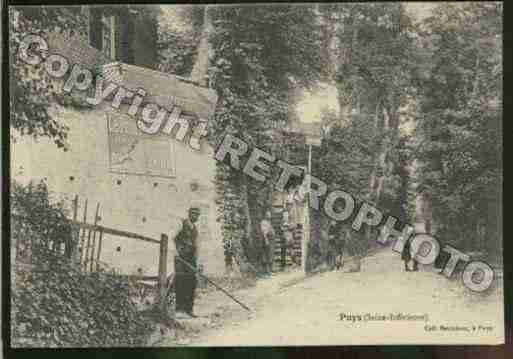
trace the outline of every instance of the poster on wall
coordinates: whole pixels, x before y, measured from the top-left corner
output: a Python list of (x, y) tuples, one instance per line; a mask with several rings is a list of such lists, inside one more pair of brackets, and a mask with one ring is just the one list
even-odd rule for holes
[(173, 144), (171, 140), (162, 136), (152, 136), (145, 134), (137, 128), (136, 122), (131, 118), (122, 114), (107, 114), (109, 150), (109, 171), (115, 173), (120, 173), (164, 177), (175, 177), (175, 172)]

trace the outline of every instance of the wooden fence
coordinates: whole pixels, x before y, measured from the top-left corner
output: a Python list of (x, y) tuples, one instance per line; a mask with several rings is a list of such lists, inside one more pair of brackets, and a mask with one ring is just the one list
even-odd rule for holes
[[(56, 254), (66, 257), (78, 266), (83, 273), (90, 273), (100, 271), (102, 263), (101, 259), (102, 247), (107, 235), (152, 243), (159, 246), (158, 271), (157, 276), (129, 275), (122, 276), (135, 280), (155, 281), (158, 289), (159, 301), (165, 305), (164, 297), (167, 289), (168, 236), (162, 233), (160, 239), (151, 238), (143, 235), (127, 231), (106, 227), (98, 224), (100, 218), (100, 203), (96, 203), (95, 214), (93, 223), (87, 223), (88, 200), (85, 199), (83, 208), (82, 221), (78, 221), (78, 196), (74, 197), (72, 208), (72, 219), (67, 219), (69, 232), (65, 233), (56, 233), (43, 243)], [(31, 264), (32, 258), (31, 254), (35, 244), (33, 241), (36, 237), (27, 229), (30, 225), (30, 219), (23, 218), (15, 215), (11, 215), (11, 221), (15, 222), (14, 228), (18, 231), (15, 235), (16, 240), (15, 247), (15, 261), (20, 263)], [(39, 234), (40, 239), (46, 234)], [(67, 240), (66, 236), (72, 240)]]

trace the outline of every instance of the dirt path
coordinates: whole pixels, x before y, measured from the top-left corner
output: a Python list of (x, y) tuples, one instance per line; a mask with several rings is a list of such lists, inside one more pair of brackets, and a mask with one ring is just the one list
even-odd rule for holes
[[(428, 268), (421, 268), (421, 272), (404, 272), (399, 256), (387, 248), (370, 257), (363, 260), (361, 273), (327, 272), (304, 279), (299, 272), (286, 273), (259, 282), (256, 287), (237, 291), (236, 296), (253, 309), (250, 314), (219, 293), (213, 293), (199, 299), (196, 306), (198, 314), (211, 315), (211, 319), (196, 323), (197, 333), (182, 344), (202, 346), (316, 345), (437, 343), (500, 343), (504, 335), (502, 324), (503, 318), (502, 283), (487, 296), (475, 294), (466, 289), (459, 279), (450, 281)], [(388, 316), (394, 314), (427, 316), (427, 320), (365, 320), (368, 314), (378, 317)], [(449, 331), (440, 329), (441, 326), (459, 326)], [(340, 320), (340, 314), (346, 314), (346, 320)], [(177, 345), (169, 341), (161, 345)]]

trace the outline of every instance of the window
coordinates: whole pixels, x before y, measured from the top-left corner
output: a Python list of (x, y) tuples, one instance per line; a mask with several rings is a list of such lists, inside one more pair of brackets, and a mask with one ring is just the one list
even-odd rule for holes
[(101, 50), (105, 55), (113, 61), (117, 61), (117, 35), (116, 28), (118, 20), (117, 21), (117, 16), (102, 16), (102, 39), (103, 46)]
[(91, 8), (89, 20), (89, 41), (91, 46), (101, 51), (103, 47), (102, 21), (101, 22), (102, 17), (101, 13), (97, 10)]
[(119, 21), (118, 16), (114, 15), (105, 16), (101, 11), (92, 8), (90, 13), (89, 34), (89, 41), (91, 46), (104, 53), (106, 57), (114, 61), (118, 60), (117, 45), (119, 33), (116, 31)]

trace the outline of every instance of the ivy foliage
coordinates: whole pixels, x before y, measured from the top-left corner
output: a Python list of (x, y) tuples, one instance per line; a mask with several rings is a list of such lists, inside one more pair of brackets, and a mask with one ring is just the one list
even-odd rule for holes
[[(213, 29), (209, 39), (213, 54), (209, 70), (210, 86), (216, 90), (219, 96), (217, 110), (210, 129), (211, 139), (214, 144), (218, 143), (226, 133), (231, 133), (243, 140), (252, 148), (256, 147), (275, 153), (279, 146), (272, 134), (273, 129), (284, 127), (288, 120), (289, 112), (289, 90), (294, 86), (312, 87), (319, 80), (321, 64), (318, 49), (320, 45), (319, 23), (313, 6), (298, 6), (281, 4), (269, 6), (254, 5), (240, 6), (207, 6)], [(240, 248), (253, 242), (257, 235), (257, 227), (264, 214), (264, 208), (269, 208), (272, 190), (270, 183), (260, 183), (247, 178), (242, 172), (235, 171), (225, 164), (218, 164), (216, 182), (219, 198), (218, 202), (223, 226), (223, 236), (227, 248)]]
[(421, 24), (424, 52), (428, 54), (429, 67), (426, 75), (420, 82), (417, 139), (417, 158), (423, 163), (419, 172), (419, 191), (431, 194), (434, 211), (434, 221), (439, 224), (439, 235), (456, 244), (481, 249), (486, 241), (486, 248), (498, 248), (498, 218), (496, 209), (499, 204), (502, 172), (501, 156), (502, 150), (501, 135), (502, 107), (502, 5), (498, 3), (466, 3), (462, 4), (441, 4), (434, 9), (433, 14)]
[(16, 275), (15, 290), (12, 291), (11, 306), (12, 345), (50, 347), (88, 347), (142, 346), (153, 329), (152, 323), (138, 311), (131, 298), (132, 290), (129, 282), (106, 273), (82, 274), (76, 268), (63, 263), (55, 263), (46, 270), (19, 271)]
[[(19, 136), (27, 136), (35, 138), (44, 137), (51, 138), (59, 149), (68, 150), (70, 145), (67, 141), (68, 127), (61, 123), (57, 117), (52, 115), (51, 108), (59, 105), (72, 107), (80, 110), (92, 107), (79, 95), (63, 93), (60, 89), (62, 84), (62, 80), (53, 79), (47, 73), (43, 63), (32, 65), (27, 64), (18, 57), (18, 50), (22, 39), (29, 34), (37, 34), (46, 39), (50, 32), (64, 33), (68, 36), (77, 36), (84, 39), (84, 44), (87, 44), (87, 17), (83, 14), (81, 6), (46, 6), (17, 6), (9, 7), (9, 66), (10, 119), (11, 137), (14, 141)], [(148, 25), (152, 27), (159, 12), (159, 8), (154, 6), (140, 5), (104, 5), (91, 7), (100, 11), (106, 16), (111, 14), (126, 15), (135, 10), (139, 17), (149, 18)]]
[(19, 248), (21, 257), (30, 257), (31, 262), (37, 265), (46, 265), (58, 259), (57, 249), (53, 250), (63, 244), (69, 248), (75, 244), (70, 234), (72, 229), (68, 219), (68, 212), (63, 201), (56, 201), (52, 199), (45, 181), (37, 183), (31, 182), (25, 186), (15, 181), (11, 181), (11, 243)]
[[(191, 72), (197, 57), (197, 49), (202, 33), (203, 21), (205, 6), (201, 5), (184, 5), (170, 9), (161, 14), (159, 22), (158, 40), (157, 44), (158, 58), (159, 63), (158, 67), (160, 71), (184, 77), (188, 77)], [(180, 20), (177, 25), (178, 19)]]
[[(414, 94), (413, 80), (418, 56), (413, 23), (401, 4), (365, 3), (342, 4), (322, 4), (320, 10), (337, 39), (335, 48), (330, 51), (335, 54), (330, 57), (336, 66), (332, 80), (336, 86), (341, 113), (337, 114), (326, 110), (322, 115), (322, 122), (330, 127), (320, 148), (313, 150), (313, 173), (323, 179), (329, 186), (329, 190), (342, 189), (354, 195), (358, 206), (364, 201), (372, 203), (383, 211), (399, 217), (404, 221), (411, 220), (408, 204), (408, 172), (404, 170), (411, 162), (410, 138), (400, 131), (400, 108), (409, 102)], [(354, 255), (363, 255), (371, 237), (352, 232), (348, 241)], [(344, 230), (354, 218), (348, 218), (340, 229)], [(335, 206), (344, 206), (343, 200)]]
[(24, 185), (13, 182), (11, 196), (11, 244), (20, 249), (12, 270), (14, 280), (11, 295), (11, 330), (13, 346), (68, 347), (99, 346), (142, 346), (153, 328), (150, 319), (139, 312), (132, 301), (134, 290), (133, 285), (126, 280), (103, 271), (91, 274), (81, 272), (79, 268), (71, 263), (70, 258), (54, 248), (51, 243), (74, 245), (71, 235), (71, 226), (66, 218), (67, 212), (62, 202), (56, 202), (49, 192), (45, 182), (31, 183)]
[(33, 65), (26, 64), (17, 56), (19, 46), (23, 38), (29, 34), (38, 34), (45, 37), (47, 31), (54, 31), (76, 33), (85, 32), (85, 25), (79, 7), (29, 6), (9, 7), (9, 50), (10, 72), (9, 77), (10, 85), (9, 89), (10, 97), (10, 118), (11, 136), (14, 140), (18, 136), (29, 136), (34, 138), (43, 137), (51, 138), (59, 148), (67, 149), (67, 127), (51, 116), (50, 109), (55, 100), (60, 97), (53, 85), (52, 80), (46, 72), (43, 64)]

